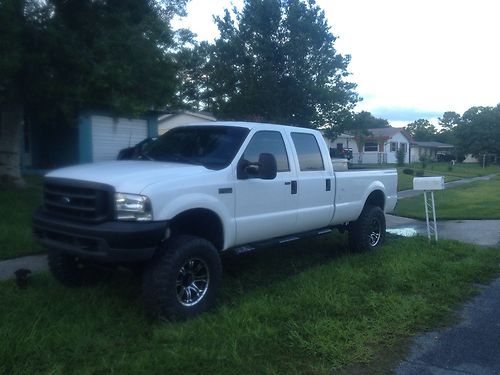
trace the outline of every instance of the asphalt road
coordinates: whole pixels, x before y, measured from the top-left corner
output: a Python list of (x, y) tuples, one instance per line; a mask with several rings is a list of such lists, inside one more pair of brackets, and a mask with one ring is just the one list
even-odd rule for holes
[(428, 374), (439, 375), (471, 374), (486, 375), (500, 374), (500, 278), (485, 288), (482, 293), (464, 307), (461, 313), (461, 322), (455, 326), (439, 331), (430, 332), (416, 338), (409, 356), (399, 364), (394, 373), (400, 375), (424, 375)]

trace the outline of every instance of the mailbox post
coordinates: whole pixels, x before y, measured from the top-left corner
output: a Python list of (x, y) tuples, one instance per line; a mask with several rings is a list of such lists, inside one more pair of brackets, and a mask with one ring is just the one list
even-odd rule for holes
[[(413, 189), (416, 190), (424, 191), (424, 203), (425, 207), (427, 230), (427, 235), (430, 242), (432, 236), (434, 236), (436, 243), (438, 240), (438, 236), (436, 218), (435, 207), (434, 190), (444, 190), (444, 176), (437, 176), (435, 177), (415, 177), (413, 180)], [(429, 218), (431, 210), (432, 212), (432, 227)], [(430, 194), (430, 203), (427, 195), (428, 191)]]

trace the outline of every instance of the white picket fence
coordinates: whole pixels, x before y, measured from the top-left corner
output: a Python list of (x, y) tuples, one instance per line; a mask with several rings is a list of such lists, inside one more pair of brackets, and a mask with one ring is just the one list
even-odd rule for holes
[(387, 163), (387, 155), (386, 153), (376, 152), (361, 152), (359, 153), (353, 153), (353, 157), (351, 160), (352, 163), (357, 164), (383, 164)]

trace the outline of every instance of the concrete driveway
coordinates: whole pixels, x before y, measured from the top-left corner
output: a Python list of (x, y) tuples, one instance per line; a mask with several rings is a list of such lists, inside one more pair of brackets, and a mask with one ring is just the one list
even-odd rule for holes
[[(438, 238), (451, 239), (483, 246), (500, 247), (500, 220), (447, 220), (437, 222), (438, 232)], [(405, 232), (410, 233), (414, 230), (416, 234), (427, 236), (426, 222), (413, 219), (391, 215), (386, 215), (386, 219), (388, 231), (395, 234), (400, 234)]]

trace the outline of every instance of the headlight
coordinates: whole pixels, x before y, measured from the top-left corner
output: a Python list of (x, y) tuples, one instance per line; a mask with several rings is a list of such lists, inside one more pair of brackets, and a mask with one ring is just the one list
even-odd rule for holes
[(149, 198), (145, 196), (134, 194), (119, 193), (115, 193), (115, 203), (116, 219), (120, 220), (124, 220), (147, 221), (153, 220), (152, 207)]

